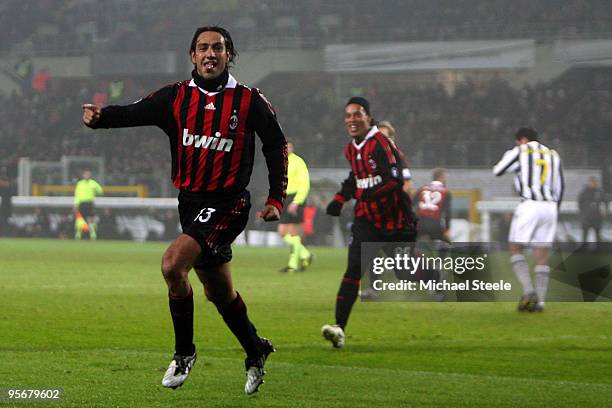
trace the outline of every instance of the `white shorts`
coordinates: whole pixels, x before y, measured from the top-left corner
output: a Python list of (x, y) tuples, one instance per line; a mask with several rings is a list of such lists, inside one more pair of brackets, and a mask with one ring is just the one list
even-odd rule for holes
[(557, 217), (558, 211), (556, 202), (527, 200), (520, 203), (515, 210), (511, 224), (508, 241), (512, 243), (528, 244), (532, 246), (546, 247), (551, 245), (554, 240), (557, 223)]

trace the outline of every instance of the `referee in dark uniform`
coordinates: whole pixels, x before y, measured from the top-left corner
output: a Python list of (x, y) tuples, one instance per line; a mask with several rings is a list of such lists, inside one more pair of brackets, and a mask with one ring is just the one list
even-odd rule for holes
[(247, 186), (253, 169), (255, 133), (260, 137), (269, 173), (269, 195), (264, 207), (256, 214), (267, 222), (279, 219), (286, 193), (287, 177), (287, 144), (273, 108), (259, 90), (240, 84), (228, 71), (237, 54), (230, 33), (219, 26), (198, 27), (193, 37), (189, 51), (194, 68), (192, 78), (166, 86), (131, 105), (100, 107), (88, 104), (83, 106), (83, 122), (91, 128), (111, 128), (152, 125), (161, 128), (169, 138), (172, 161), (172, 180), (179, 193), (179, 214), (183, 232), (171, 244), (163, 255), (161, 269), (168, 287), (169, 303), (175, 334), (175, 355), (162, 380), (162, 386), (174, 388), (182, 385), (194, 365), (197, 356), (193, 338), (193, 292), (187, 275), (193, 266), (204, 287), (206, 296), (215, 306), (246, 352), (245, 366), (247, 373), (245, 394), (255, 393), (263, 381), (263, 368), (267, 357), (274, 350), (271, 341), (260, 337), (248, 317), (246, 306), (240, 294), (234, 290), (230, 273), (231, 243), (245, 229), (251, 204)]

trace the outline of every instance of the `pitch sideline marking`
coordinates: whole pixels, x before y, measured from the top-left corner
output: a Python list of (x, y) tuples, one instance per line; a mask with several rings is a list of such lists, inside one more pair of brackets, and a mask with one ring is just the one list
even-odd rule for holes
[[(489, 375), (481, 375), (465, 373), (448, 372), (413, 370), (408, 370), (396, 368), (372, 367), (350, 366), (325, 364), (303, 363), (277, 362), (270, 362), (271, 365), (276, 365), (294, 367), (309, 367), (321, 369), (333, 369), (372, 372), (385, 372), (393, 374), (402, 373), (405, 375), (426, 375), (440, 377), (447, 377), (481, 379), (527, 383), (531, 384), (535, 383), (555, 385), (567, 385), (579, 387), (589, 386), (588, 387), (608, 389), (612, 388), (610, 384), (571, 381), (563, 380), (548, 380), (544, 379)], [(147, 351), (130, 349), (112, 348), (103, 348), (101, 349), (75, 350), (59, 349), (51, 351), (62, 353), (78, 353), (86, 351), (111, 352), (145, 353), (154, 354), (162, 354), (166, 355), (167, 353), (159, 351)], [(206, 359), (211, 360), (231, 361), (234, 362), (238, 361), (242, 362), (242, 359), (223, 357), (205, 356)], [(26, 353), (39, 352), (47, 353), (52, 350), (33, 350), (29, 351), (22, 351)], [(218, 348), (222, 350), (238, 350), (233, 348)]]

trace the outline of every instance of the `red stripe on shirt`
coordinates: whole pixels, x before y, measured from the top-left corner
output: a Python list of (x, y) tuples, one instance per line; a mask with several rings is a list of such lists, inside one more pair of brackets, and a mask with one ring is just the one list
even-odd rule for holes
[[(204, 148), (200, 148), (198, 163), (194, 188), (194, 191), (200, 191), (205, 186), (204, 173), (209, 149)], [(204, 116), (201, 130), (199, 134), (208, 138), (212, 137), (212, 126), (214, 110), (208, 109), (204, 109)], [(215, 104), (216, 97), (206, 95), (205, 106), (211, 103)]]
[(250, 135), (245, 134), (246, 119), (249, 111), (251, 100), (251, 90), (245, 87), (242, 92), (239, 115), (239, 125), (236, 131), (236, 135), (234, 140), (234, 144), (232, 148), (232, 153), (231, 164), (229, 170), (229, 174), (223, 186), (224, 188), (232, 186), (235, 182), (237, 176), (240, 169), (241, 160), (244, 152), (245, 138)]
[[(219, 130), (222, 138), (228, 135), (229, 121), (232, 111), (232, 105), (235, 89), (231, 88), (226, 90), (224, 94), (223, 108), (220, 121)], [(216, 189), (222, 175), (224, 157), (228, 154), (232, 154), (233, 147), (229, 152), (221, 151), (216, 151), (213, 163), (213, 173), (207, 189), (212, 191)]]
[[(193, 135), (199, 134), (195, 127), (196, 115), (197, 115), (200, 93), (196, 88), (192, 88), (192, 96), (190, 101), (187, 119), (187, 124), (188, 132)], [(185, 180), (181, 187), (188, 188), (191, 182), (191, 169), (193, 165), (193, 158), (195, 146), (195, 139), (192, 144), (184, 149), (186, 168), (184, 169), (185, 173)], [(181, 145), (182, 143), (182, 131), (181, 133)]]
[(177, 127), (177, 139), (176, 172), (174, 175), (173, 183), (176, 188), (180, 188), (180, 183), (181, 169), (180, 163), (183, 151), (182, 138), (182, 133), (180, 112), (183, 101), (185, 94), (185, 86), (180, 86), (178, 92), (176, 99), (174, 100), (173, 109), (173, 113)]

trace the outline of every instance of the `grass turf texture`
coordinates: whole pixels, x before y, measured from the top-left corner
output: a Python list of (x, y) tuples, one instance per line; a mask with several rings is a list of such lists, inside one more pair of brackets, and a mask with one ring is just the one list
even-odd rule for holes
[(612, 390), (612, 308), (610, 303), (549, 303), (543, 314), (518, 314), (513, 303), (357, 303), (349, 323), (346, 348), (336, 351), (320, 337), (320, 325), (333, 322), (335, 296), (345, 264), (345, 250), (315, 248), (316, 262), (308, 273), (287, 275), (276, 272), (286, 262), (286, 249), (235, 248), (233, 271), (235, 285), (242, 294), (260, 334), (272, 339), (278, 351), (268, 361), (266, 383), (256, 397), (244, 397), (243, 353), (212, 305), (206, 302), (195, 274), (190, 275), (195, 291), (195, 339), (199, 352), (198, 364), (183, 387), (175, 391), (162, 388), (159, 382), (172, 356), (173, 339), (165, 286), (158, 267), (165, 244), (118, 242), (89, 242), (1, 239), (0, 244), (0, 388), (64, 388), (65, 394), (60, 406), (207, 407), (353, 407), (464, 406), (468, 407), (545, 406), (607, 406)]

